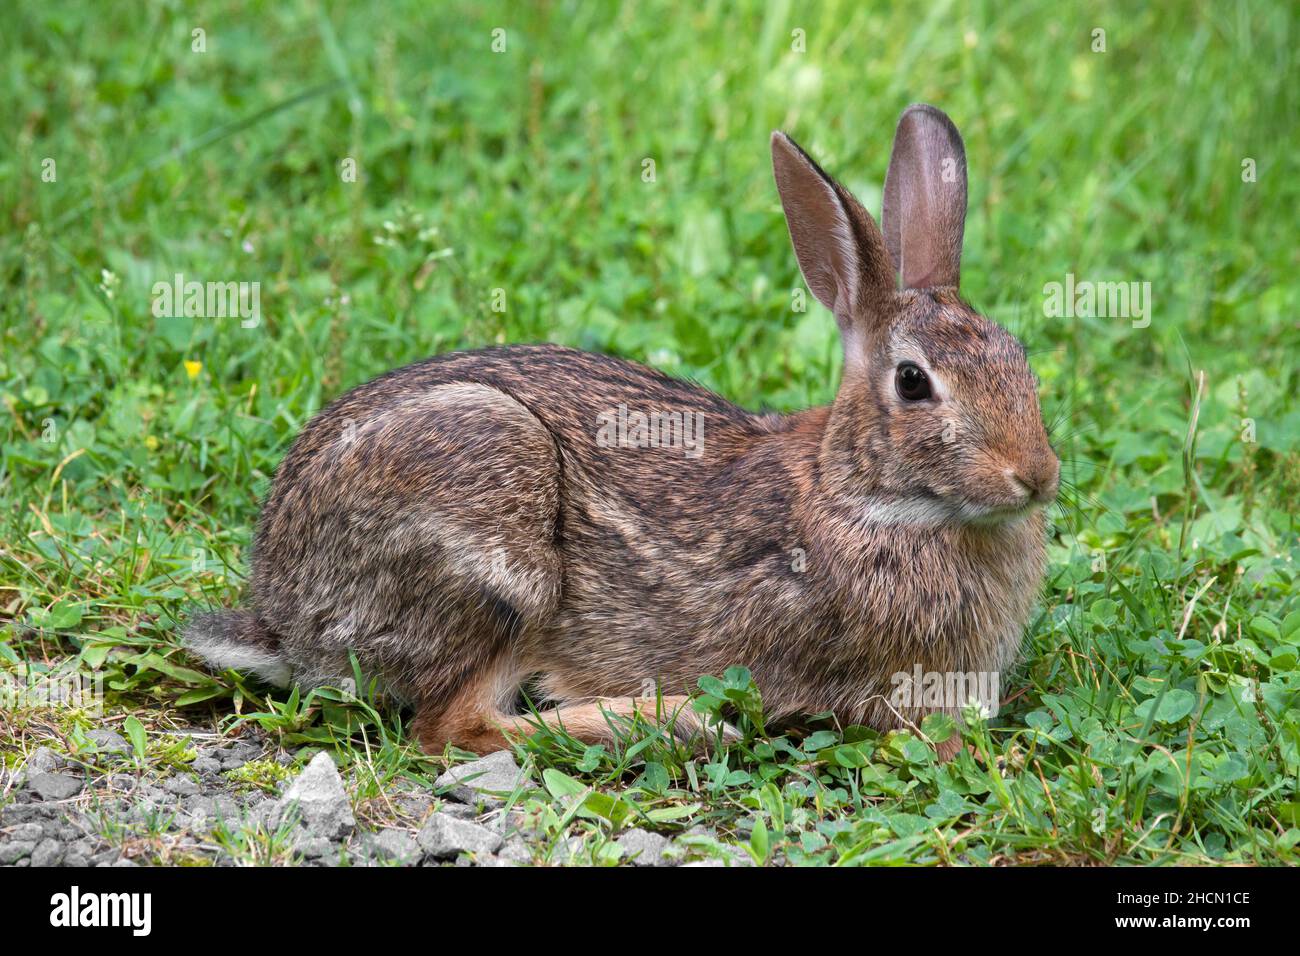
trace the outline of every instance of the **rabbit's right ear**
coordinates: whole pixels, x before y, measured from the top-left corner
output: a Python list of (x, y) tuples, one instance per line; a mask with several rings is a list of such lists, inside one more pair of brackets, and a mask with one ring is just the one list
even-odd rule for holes
[(868, 212), (846, 189), (831, 178), (789, 137), (778, 131), (770, 136), (774, 173), (794, 250), (806, 283), (817, 299), (835, 315), (845, 344), (846, 360), (856, 359), (856, 350), (848, 347), (861, 336), (859, 325), (879, 318), (885, 311), (876, 305), (882, 296), (894, 292), (895, 284), (893, 268), (883, 236)]
[(963, 142), (957, 128), (944, 112), (926, 104), (914, 104), (901, 113), (884, 187), (882, 221), (886, 242), (905, 289), (958, 285), (967, 200), (967, 167)]

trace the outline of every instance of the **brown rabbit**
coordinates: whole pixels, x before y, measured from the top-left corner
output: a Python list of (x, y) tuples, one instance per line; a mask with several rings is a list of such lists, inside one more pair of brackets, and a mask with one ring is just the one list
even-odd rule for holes
[(619, 359), (549, 345), (494, 348), (441, 355), (388, 373), (341, 396), (305, 427), (280, 467), (262, 514), (253, 557), (253, 609), (200, 616), (188, 628), (187, 644), (217, 666), (247, 669), (275, 682), (322, 683), (348, 675), (348, 653), (417, 711), (413, 730), (426, 751), (441, 752), (447, 744), (487, 753), (533, 725), (510, 712), (522, 682), (531, 681), (556, 708), (543, 714), (582, 740), (609, 740), (614, 715), (638, 710), (687, 734), (699, 728), (683, 701), (698, 677), (739, 663), (750, 668), (774, 722), (830, 710), (842, 722), (893, 728), (961, 702), (899, 699), (899, 674), (997, 674), (1012, 661), (1043, 576), (1046, 504), (1056, 493), (1059, 467), (1041, 420), (1034, 379), (1019, 341), (962, 302), (957, 290), (966, 201), (965, 148), (951, 120), (932, 106), (914, 105), (901, 116), (885, 186), (882, 234), (864, 207), (781, 132), (770, 139), (776, 180), (797, 258), (810, 291), (836, 316), (844, 352), (843, 379), (832, 405), (786, 416), (752, 414), (695, 385)]

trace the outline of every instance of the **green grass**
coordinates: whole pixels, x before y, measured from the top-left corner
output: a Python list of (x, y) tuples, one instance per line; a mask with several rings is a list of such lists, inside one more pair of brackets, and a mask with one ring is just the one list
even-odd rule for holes
[[(267, 700), (257, 686), (204, 674), (178, 649), (178, 620), (189, 602), (238, 603), (259, 499), (294, 434), (331, 396), (384, 370), (449, 348), (546, 340), (620, 354), (699, 381), (742, 404), (790, 410), (832, 398), (840, 364), (833, 321), (823, 309), (791, 310), (799, 279), (768, 168), (767, 132), (785, 128), (877, 211), (893, 123), (904, 104), (923, 99), (945, 108), (965, 134), (972, 186), (963, 275), (964, 295), (1027, 342), (1068, 481), (1052, 534), (1050, 579), (1000, 714), (968, 735), (978, 755), (938, 767), (918, 739), (848, 730), (801, 742), (754, 737), (707, 762), (656, 743), (595, 753), (555, 735), (523, 745), (548, 787), (528, 805), (553, 836), (583, 832), (593, 860), (612, 862), (605, 838), (628, 818), (665, 829), (707, 823), (760, 858), (816, 862), (1294, 863), (1300, 855), (1300, 595), (1296, 503), (1300, 498), (1300, 282), (1296, 278), (1297, 28), (1287, 2), (1057, 3), (815, 4), (391, 3), (382, 14), (351, 3), (114, 4), (17, 2), (6, 15), (0, 83), (0, 276), (0, 542), (0, 658), (6, 668), (67, 666), (104, 674), (108, 709), (152, 724), (222, 723), (239, 711), (295, 740), (335, 746), (383, 780), (436, 774), (406, 743), (399, 715), (375, 713), (345, 696)], [(153, 317), (150, 288), (179, 272), (195, 280), (260, 281), (263, 322)], [(1150, 282), (1155, 307), (1149, 328), (1120, 319), (1045, 317), (1043, 286), (1066, 277)], [(68, 736), (71, 717), (2, 713), (6, 748)], [(206, 53), (191, 52), (193, 28), (206, 29)], [(1091, 51), (1093, 29), (1106, 29), (1106, 53)], [(354, 184), (339, 175), (349, 156), (360, 169)], [(286, 858), (268, 836), (266, 860)]]

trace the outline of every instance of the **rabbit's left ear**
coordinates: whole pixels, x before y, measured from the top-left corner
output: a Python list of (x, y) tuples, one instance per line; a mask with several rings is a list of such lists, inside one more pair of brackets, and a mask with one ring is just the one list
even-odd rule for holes
[(796, 258), (810, 290), (835, 316), (845, 345), (846, 362), (852, 365), (861, 359), (856, 345), (866, 326), (879, 321), (884, 313), (881, 301), (894, 291), (896, 283), (883, 236), (869, 214), (849, 191), (829, 176), (794, 141), (781, 132), (773, 132), (771, 139), (773, 169)]
[(965, 216), (967, 209), (967, 173), (964, 146), (958, 130), (945, 113), (924, 103), (909, 106), (900, 117), (884, 188), (882, 228), (895, 270), (901, 275), (903, 288), (926, 288), (958, 285)]

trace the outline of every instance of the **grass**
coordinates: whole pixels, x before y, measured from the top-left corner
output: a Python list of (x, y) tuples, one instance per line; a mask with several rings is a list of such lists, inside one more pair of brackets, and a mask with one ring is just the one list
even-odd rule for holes
[[(802, 743), (758, 734), (706, 761), (679, 752), (642, 726), (614, 751), (592, 751), (556, 732), (520, 745), (546, 786), (523, 802), (556, 841), (581, 833), (591, 861), (615, 862), (607, 838), (632, 821), (667, 831), (703, 823), (756, 859), (811, 863), (1295, 863), (1300, 853), (1300, 595), (1296, 503), (1300, 498), (1300, 282), (1296, 277), (1296, 20), (1285, 2), (1121, 3), (751, 4), (393, 3), (383, 17), (356, 4), (308, 2), (127, 6), (19, 1), (3, 30), (0, 296), (0, 659), (10, 674), (61, 668), (104, 676), (106, 716), (162, 727), (253, 719), (293, 741), (331, 746), (368, 774), (370, 798), (396, 778), (428, 783), (441, 763), (413, 754), (398, 714), (373, 710), (352, 695), (273, 696), (233, 675), (206, 675), (178, 649), (178, 621), (190, 603), (238, 603), (259, 501), (295, 433), (332, 396), (387, 369), (449, 348), (546, 340), (623, 355), (696, 380), (743, 404), (789, 410), (830, 400), (839, 374), (835, 325), (823, 309), (791, 310), (798, 277), (768, 168), (767, 132), (786, 128), (877, 211), (893, 121), (908, 101), (934, 101), (965, 134), (972, 184), (962, 292), (1028, 343), (1068, 485), (1054, 517), (1049, 580), (999, 715), (966, 731), (976, 754), (939, 767), (916, 737), (829, 727)], [(261, 282), (262, 321), (153, 317), (150, 290), (179, 272), (188, 279)], [(1150, 282), (1152, 321), (1046, 316), (1043, 287), (1066, 278)], [(8, 751), (71, 740), (86, 719), (8, 702), (0, 727)], [(267, 863), (292, 859), (271, 833), (246, 851)], [(723, 687), (753, 705), (741, 674)]]

